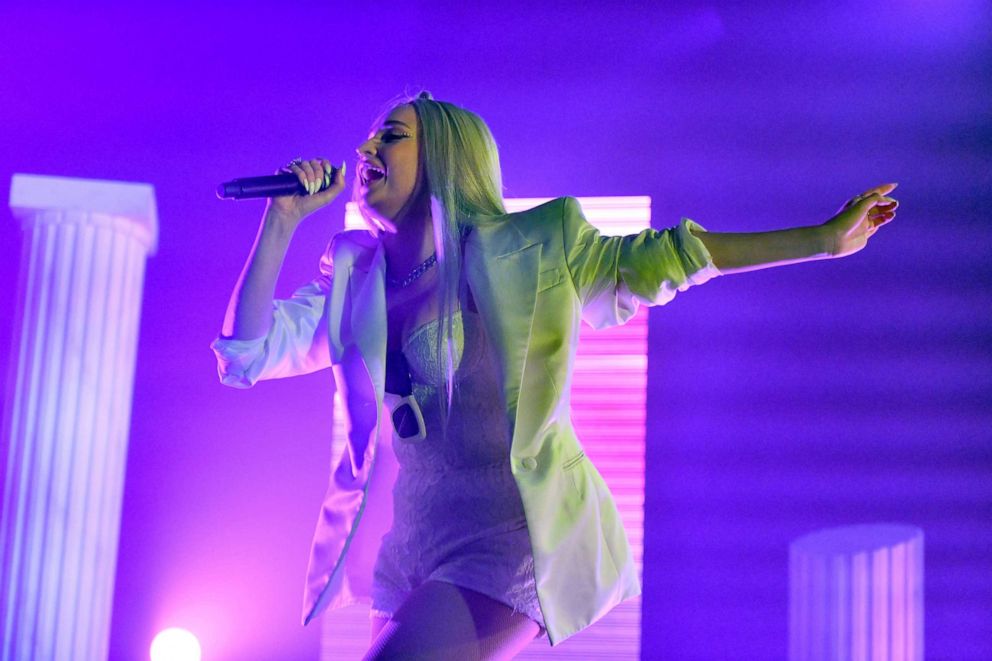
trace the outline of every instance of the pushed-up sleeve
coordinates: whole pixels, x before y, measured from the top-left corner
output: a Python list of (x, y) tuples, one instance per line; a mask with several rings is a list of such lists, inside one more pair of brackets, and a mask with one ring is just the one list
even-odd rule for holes
[(320, 260), (320, 275), (294, 292), (289, 299), (274, 299), (272, 307), (272, 323), (265, 336), (244, 340), (218, 336), (210, 345), (216, 356), (220, 381), (226, 385), (239, 388), (249, 388), (260, 380), (280, 378), (313, 372), (330, 366), (326, 302), (333, 275), (332, 242)]
[(566, 197), (563, 206), (563, 233), (567, 266), (582, 307), (582, 319), (595, 328), (603, 328), (624, 323), (637, 312), (639, 305), (662, 305), (672, 300), (676, 293), (720, 275), (704, 243), (689, 230), (699, 233), (707, 231), (689, 218), (682, 218), (679, 225), (665, 230), (646, 229), (637, 234), (622, 236), (605, 236), (586, 220), (577, 199)]

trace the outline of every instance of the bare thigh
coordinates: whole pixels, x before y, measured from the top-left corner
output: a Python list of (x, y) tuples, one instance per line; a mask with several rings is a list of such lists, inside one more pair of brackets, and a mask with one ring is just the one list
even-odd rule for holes
[(512, 608), (475, 591), (438, 581), (428, 581), (411, 594), (390, 620), (374, 617), (371, 629), (373, 640), (365, 661), (385, 659), (508, 659), (513, 657), (538, 635), (540, 629), (537, 623), (521, 613), (515, 613)]

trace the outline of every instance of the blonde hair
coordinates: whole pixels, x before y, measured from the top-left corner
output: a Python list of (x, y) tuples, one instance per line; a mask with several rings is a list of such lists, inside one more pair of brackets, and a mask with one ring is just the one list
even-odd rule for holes
[[(462, 273), (463, 241), (471, 231), (475, 219), (480, 216), (497, 216), (506, 214), (502, 193), (502, 179), (497, 145), (486, 122), (475, 113), (451, 103), (435, 100), (429, 92), (423, 91), (413, 96), (406, 96), (393, 100), (380, 120), (399, 105), (413, 106), (418, 121), (420, 166), (430, 198), (430, 206), (439, 274), (438, 303), (442, 322), (435, 351), (446, 378), (446, 406), (441, 407), (442, 433), (446, 433), (454, 387), (454, 354), (453, 321), (455, 308), (468, 287)], [(372, 235), (377, 237), (381, 228), (361, 202), (361, 197), (356, 186), (354, 197)]]

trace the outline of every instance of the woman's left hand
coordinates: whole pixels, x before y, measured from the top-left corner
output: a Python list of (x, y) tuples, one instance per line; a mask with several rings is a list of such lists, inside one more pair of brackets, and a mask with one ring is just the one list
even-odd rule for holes
[(833, 257), (843, 257), (854, 253), (864, 248), (868, 240), (879, 230), (877, 229), (893, 220), (898, 203), (895, 199), (887, 196), (898, 186), (894, 183), (881, 185), (868, 190), (864, 193), (848, 200), (834, 216), (820, 226), (826, 241), (828, 254)]

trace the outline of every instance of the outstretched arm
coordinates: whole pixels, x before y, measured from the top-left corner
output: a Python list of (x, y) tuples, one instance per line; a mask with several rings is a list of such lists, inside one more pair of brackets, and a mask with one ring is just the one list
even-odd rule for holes
[(846, 256), (862, 249), (875, 232), (894, 218), (898, 202), (888, 196), (898, 184), (884, 184), (871, 189), (847, 202), (834, 217), (820, 225), (765, 232), (737, 233), (693, 232), (709, 251), (715, 267), (723, 274), (744, 272), (806, 261)]

